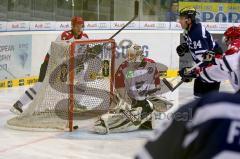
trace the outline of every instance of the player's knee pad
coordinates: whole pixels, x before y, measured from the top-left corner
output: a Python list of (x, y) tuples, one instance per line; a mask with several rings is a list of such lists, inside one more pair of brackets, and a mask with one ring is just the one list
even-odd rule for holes
[(163, 114), (172, 107), (173, 107), (173, 103), (164, 99), (154, 96), (156, 97), (151, 97), (148, 99), (153, 105), (153, 111), (151, 115), (151, 125), (152, 129), (156, 129), (158, 126), (158, 124), (161, 119), (161, 115), (163, 112)]

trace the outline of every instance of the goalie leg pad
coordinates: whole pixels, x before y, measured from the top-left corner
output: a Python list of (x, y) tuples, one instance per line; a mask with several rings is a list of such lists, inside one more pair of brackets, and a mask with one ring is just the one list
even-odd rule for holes
[(170, 109), (173, 105), (173, 103), (168, 101), (165, 99), (158, 97), (154, 96), (156, 97), (149, 97), (151, 98), (147, 99), (153, 103), (153, 108), (154, 110), (152, 114), (152, 119), (151, 123), (152, 129), (154, 129), (158, 128), (159, 122), (160, 119), (161, 121), (161, 113), (163, 113)]
[(157, 112), (164, 112), (171, 108), (173, 105), (173, 103), (168, 101), (167, 100), (160, 97), (155, 97), (155, 96), (153, 97), (149, 97), (148, 99), (153, 105), (153, 110), (155, 110)]
[[(138, 122), (133, 122), (131, 118), (130, 120), (128, 115), (127, 117), (124, 113), (118, 113), (116, 114), (105, 114), (100, 117), (98, 121), (97, 119), (95, 126), (94, 127), (95, 132), (99, 133), (100, 134), (116, 133), (132, 131), (139, 129), (142, 123), (141, 121), (136, 124)], [(141, 119), (142, 108), (140, 107), (129, 110), (132, 113), (129, 113), (135, 117), (132, 118), (137, 119)], [(145, 120), (144, 121), (145, 123)]]

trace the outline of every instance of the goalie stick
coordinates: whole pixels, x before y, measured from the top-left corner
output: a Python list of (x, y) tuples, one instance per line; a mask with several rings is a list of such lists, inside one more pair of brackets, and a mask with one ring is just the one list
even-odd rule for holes
[[(133, 123), (134, 126), (135, 124), (135, 126), (143, 124), (145, 121), (144, 122), (135, 117), (135, 116), (136, 115), (132, 114), (131, 110), (125, 109), (127, 110), (120, 110), (120, 112), (124, 114), (124, 116), (128, 118), (129, 121)], [(149, 91), (145, 92), (145, 95), (150, 95), (162, 89), (160, 88), (155, 88), (157, 89), (153, 89)], [(142, 126), (148, 129), (150, 128), (150, 127), (143, 125)], [(148, 114), (146, 118), (150, 116), (148, 115), (151, 115), (151, 112), (150, 114)]]
[[(184, 82), (181, 78), (181, 80), (176, 86), (172, 87), (171, 83), (165, 78), (162, 79), (162, 80), (167, 87), (168, 87), (171, 92), (175, 91), (183, 82), (184, 84)], [(188, 72), (189, 72), (193, 70), (202, 64), (204, 62), (200, 62), (198, 63), (187, 71)]]
[[(150, 127), (143, 125), (142, 124), (147, 121), (141, 121), (143, 120), (139, 119), (133, 114), (132, 113), (130, 110), (120, 110), (120, 113), (123, 113), (126, 118), (131, 122), (132, 122), (132, 124), (136, 126), (141, 125), (146, 128), (149, 129)], [(151, 114), (152, 113), (148, 114), (146, 118), (150, 116)]]
[(134, 17), (120, 29), (108, 39), (112, 39), (116, 36), (123, 30), (132, 22), (138, 17), (139, 11), (139, 2), (140, 1), (136, 0), (134, 6)]

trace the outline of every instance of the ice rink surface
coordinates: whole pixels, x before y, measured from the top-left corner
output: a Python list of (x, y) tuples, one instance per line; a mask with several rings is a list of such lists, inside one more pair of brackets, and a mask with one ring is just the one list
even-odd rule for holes
[[(4, 89), (0, 90), (0, 159), (57, 159), (115, 159), (129, 159), (133, 157), (145, 143), (148, 138), (152, 136), (153, 131), (139, 131), (124, 133), (105, 135), (98, 135), (88, 131), (88, 126), (91, 121), (82, 121), (86, 128), (79, 129), (73, 132), (38, 132), (20, 131), (9, 129), (5, 127), (6, 120), (13, 116), (9, 109), (12, 105), (25, 91), (26, 87), (15, 87), (17, 88)], [(177, 107), (193, 99), (192, 92), (192, 83), (184, 84), (177, 90), (178, 95), (177, 96), (178, 100), (176, 103), (176, 107)], [(221, 87), (221, 91), (232, 91), (231, 87), (226, 81)]]

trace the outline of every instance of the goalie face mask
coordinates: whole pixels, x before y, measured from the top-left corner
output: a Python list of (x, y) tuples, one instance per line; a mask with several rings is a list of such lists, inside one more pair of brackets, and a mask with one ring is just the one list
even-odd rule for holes
[(83, 32), (84, 25), (82, 24), (76, 24), (72, 26), (72, 31), (74, 35), (80, 35), (78, 34)]
[(128, 54), (128, 58), (127, 56), (129, 62), (133, 63), (138, 62), (142, 62), (143, 58), (144, 57), (136, 55), (130, 54)]
[(127, 57), (129, 62), (132, 63), (141, 63), (144, 57), (143, 54), (143, 49), (142, 51), (141, 46), (135, 44), (131, 46), (127, 51)]

